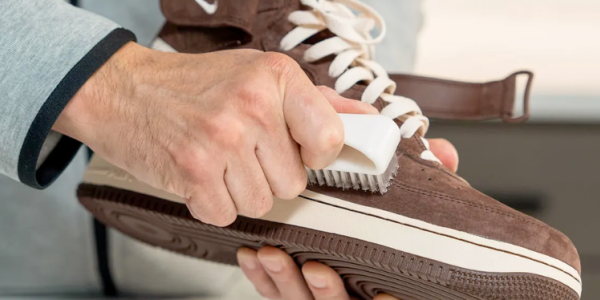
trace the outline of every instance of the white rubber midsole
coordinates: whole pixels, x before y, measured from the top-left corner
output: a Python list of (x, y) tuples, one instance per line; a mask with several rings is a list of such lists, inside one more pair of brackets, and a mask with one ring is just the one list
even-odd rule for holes
[(306, 190), (302, 195), (322, 203), (301, 198), (290, 201), (278, 200), (271, 212), (261, 219), (304, 227), (355, 238), (470, 270), (495, 273), (530, 273), (554, 279), (565, 284), (581, 295), (581, 280), (577, 271), (563, 262), (527, 249), (509, 244), (483, 238), (455, 230), (434, 225), (375, 208), (367, 207)]
[[(580, 275), (574, 268), (559, 260), (518, 246), (481, 237), (402, 216), (384, 210), (363, 206), (306, 190), (301, 197), (291, 200), (275, 199), (273, 209), (266, 215), (260, 219), (297, 226), (354, 238), (470, 270), (495, 273), (529, 273), (553, 279), (568, 286), (580, 295), (582, 288)], [(180, 203), (185, 203), (180, 197), (151, 187), (137, 180), (127, 173), (95, 157), (84, 177), (84, 183), (109, 186), (145, 194)]]

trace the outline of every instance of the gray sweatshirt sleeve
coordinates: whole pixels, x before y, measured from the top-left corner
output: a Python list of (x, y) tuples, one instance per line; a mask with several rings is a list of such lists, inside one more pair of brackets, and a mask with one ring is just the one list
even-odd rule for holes
[(52, 183), (69, 163), (80, 146), (79, 142), (50, 130), (57, 118), (69, 101), (86, 81), (119, 49), (128, 42), (135, 40), (134, 35), (111, 21), (74, 7), (61, 0), (0, 0), (0, 173), (22, 182), (32, 187), (41, 189)]

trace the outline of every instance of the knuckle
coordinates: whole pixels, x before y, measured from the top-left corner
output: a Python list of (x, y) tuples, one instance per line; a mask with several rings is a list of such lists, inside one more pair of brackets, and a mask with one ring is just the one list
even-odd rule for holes
[(186, 203), (190, 211), (195, 218), (205, 223), (211, 224), (216, 226), (223, 227), (230, 225), (236, 220), (237, 214), (234, 207), (228, 203), (228, 199), (223, 199), (215, 195), (207, 195), (205, 193), (203, 197), (197, 197), (193, 199), (186, 200)]
[(223, 227), (227, 226), (231, 224), (235, 221), (237, 217), (237, 213), (233, 204), (232, 204), (230, 199), (214, 198), (216, 199), (211, 199), (211, 204), (212, 224), (216, 226)]
[(193, 218), (201, 221), (201, 219), (199, 215), (197, 213), (194, 205), (192, 200), (188, 198), (186, 198), (185, 201), (187, 207), (189, 211)]
[(280, 75), (293, 74), (298, 71), (299, 67), (296, 61), (284, 54), (275, 52), (265, 52), (262, 59), (264, 65), (270, 70), (276, 74)]
[(301, 194), (306, 188), (307, 184), (307, 177), (306, 172), (303, 168), (302, 170), (303, 172), (297, 176), (296, 175), (294, 180), (293, 178), (292, 186), (290, 188), (291, 193), (292, 197), (289, 198), (294, 198)]
[(341, 150), (344, 144), (344, 134), (343, 130), (331, 129), (327, 129), (323, 130), (316, 135), (314, 142), (310, 147), (310, 151), (312, 155), (303, 156), (304, 163), (311, 169), (321, 169), (326, 167), (326, 165), (320, 165), (326, 163), (331, 163), (318, 158), (324, 155), (329, 156), (327, 157), (334, 155), (336, 152)]
[(315, 158), (309, 157), (304, 157), (304, 162), (307, 167), (314, 170), (318, 170), (322, 169), (327, 166), (323, 166), (318, 163)]
[[(179, 180), (171, 180), (170, 184), (174, 190), (179, 190), (185, 187), (189, 187), (188, 183), (195, 184), (199, 184), (206, 180), (205, 179), (206, 174), (210, 174), (211, 169), (213, 169), (213, 163), (208, 159), (205, 152), (190, 146), (184, 146), (172, 153), (173, 163), (177, 174), (176, 177)], [(186, 193), (185, 197), (189, 197), (189, 193)]]
[(297, 171), (298, 175), (292, 177), (287, 180), (288, 184), (285, 189), (279, 191), (276, 195), (279, 199), (290, 200), (295, 198), (299, 195), (306, 189), (307, 183), (307, 177), (306, 172), (303, 167), (301, 171), (302, 172), (298, 172)]
[(283, 270), (279, 273), (277, 275), (276, 282), (280, 284), (287, 284), (296, 282), (299, 279), (295, 276), (297, 276), (294, 271), (297, 267), (296, 265), (293, 265), (289, 263), (286, 259), (281, 259), (283, 266)]
[(186, 205), (192, 216), (196, 219), (202, 222), (207, 223), (210, 221), (207, 217), (205, 211), (206, 213), (206, 211), (203, 206), (201, 200), (197, 198), (186, 198)]
[(212, 127), (213, 137), (214, 141), (219, 145), (223, 147), (236, 149), (241, 147), (245, 144), (247, 136), (246, 133), (247, 129), (242, 123), (242, 122), (234, 118), (227, 116), (217, 116), (214, 120)]
[(267, 214), (272, 208), (273, 204), (273, 200), (271, 195), (269, 195), (265, 194), (257, 201), (255, 209), (254, 217), (256, 218), (261, 217)]
[(272, 94), (261, 88), (262, 83), (258, 82), (261, 79), (253, 79), (255, 80), (250, 80), (241, 85), (238, 89), (237, 94), (241, 101), (241, 107), (244, 109), (244, 113), (254, 119), (263, 122), (272, 119), (272, 115), (277, 105), (277, 100)]
[(330, 129), (321, 131), (317, 140), (318, 141), (316, 150), (320, 152), (329, 152), (341, 148), (344, 142), (344, 134), (342, 126), (332, 126)]
[(216, 226), (221, 227), (225, 227), (231, 225), (237, 219), (237, 215), (234, 211), (230, 210), (232, 209), (224, 208), (224, 206), (220, 206), (220, 210), (219, 208), (215, 213), (215, 215), (212, 219), (210, 223)]
[(172, 156), (174, 161), (175, 165), (180, 168), (189, 166), (190, 164), (201, 163), (202, 160), (200, 156), (197, 152), (190, 150), (192, 147), (185, 145), (179, 146), (177, 150), (175, 150)]
[(246, 210), (247, 216), (253, 218), (258, 218), (263, 216), (268, 213), (271, 209), (273, 205), (273, 201), (272, 194), (264, 189), (260, 189), (250, 193), (250, 198), (247, 204), (248, 206)]

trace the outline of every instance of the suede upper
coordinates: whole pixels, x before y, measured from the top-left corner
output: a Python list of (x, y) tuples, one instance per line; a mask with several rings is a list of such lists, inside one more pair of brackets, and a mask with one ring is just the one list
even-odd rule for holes
[[(426, 148), (416, 133), (412, 138), (402, 139), (397, 151), (400, 167), (388, 193), (382, 195), (364, 191), (342, 190), (337, 188), (310, 186), (310, 190), (366, 206), (378, 208), (433, 224), (516, 245), (553, 257), (568, 264), (581, 273), (579, 257), (576, 249), (565, 235), (542, 222), (514, 210), (472, 188), (465, 180), (447, 170), (439, 163), (420, 159), (420, 153)], [(310, 46), (311, 40), (287, 52), (280, 51), (279, 45), (281, 38), (296, 26), (286, 20), (289, 13), (302, 8), (299, 1), (273, 0), (253, 0), (247, 1), (219, 0), (220, 9), (213, 15), (209, 15), (192, 0), (163, 0), (161, 6), (168, 20), (159, 35), (165, 42), (179, 52), (200, 53), (227, 49), (246, 48), (282, 52), (296, 60), (315, 84), (333, 87), (336, 79), (327, 74), (332, 59), (324, 59), (315, 63), (309, 63), (303, 60), (304, 53)], [(358, 84), (342, 95), (359, 100), (366, 86)], [(380, 109), (386, 104), (380, 99), (374, 105)], [(323, 32), (321, 38), (329, 36), (330, 32)]]

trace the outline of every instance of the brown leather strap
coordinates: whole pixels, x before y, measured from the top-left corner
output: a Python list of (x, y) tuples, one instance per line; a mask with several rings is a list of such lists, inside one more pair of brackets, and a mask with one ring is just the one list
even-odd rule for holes
[[(410, 98), (416, 101), (426, 116), (434, 119), (457, 120), (484, 120), (501, 119), (506, 122), (513, 123), (525, 121), (530, 116), (529, 107), (530, 89), (533, 78), (533, 73), (528, 71), (518, 71), (502, 80), (483, 83), (471, 83), (409, 75), (393, 75), (389, 77), (397, 83), (396, 94)], [(514, 117), (513, 112), (516, 90), (516, 78), (520, 75), (527, 75), (528, 77), (523, 99), (524, 110), (522, 116)]]

